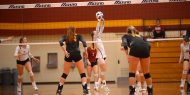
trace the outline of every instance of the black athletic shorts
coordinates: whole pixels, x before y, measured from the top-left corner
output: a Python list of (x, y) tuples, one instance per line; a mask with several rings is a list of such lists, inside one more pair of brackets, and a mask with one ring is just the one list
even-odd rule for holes
[(31, 60), (28, 59), (30, 58), (27, 59), (23, 61), (17, 60), (17, 64), (24, 65)]
[(185, 59), (182, 61), (188, 61), (189, 63), (189, 59)]
[(138, 46), (132, 46), (130, 50), (129, 55), (140, 58), (146, 58), (150, 57), (150, 47), (146, 46), (147, 45), (143, 46), (144, 45), (140, 46), (136, 45)]
[(89, 66), (93, 67), (98, 64), (96, 63), (98, 62), (91, 62), (91, 65)]
[(65, 61), (68, 62), (73, 62), (71, 61), (77, 62), (81, 60), (82, 58), (81, 53), (80, 55), (80, 51), (72, 51), (74, 52), (69, 52), (69, 54), (70, 54), (68, 58), (65, 56)]

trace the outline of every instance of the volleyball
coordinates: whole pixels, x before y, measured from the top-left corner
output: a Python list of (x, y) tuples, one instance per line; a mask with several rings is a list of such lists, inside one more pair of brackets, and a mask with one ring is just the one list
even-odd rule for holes
[(96, 18), (99, 19), (103, 18), (103, 13), (101, 11), (97, 11), (99, 12), (96, 12)]

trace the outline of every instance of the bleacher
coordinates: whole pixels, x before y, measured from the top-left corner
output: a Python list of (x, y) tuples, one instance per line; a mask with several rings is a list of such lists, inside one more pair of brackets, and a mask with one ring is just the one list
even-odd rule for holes
[(173, 82), (180, 81), (181, 77), (182, 68), (182, 64), (179, 64), (180, 48), (180, 43), (183, 41), (165, 41), (159, 42), (160, 41), (156, 42), (151, 42), (151, 64), (150, 71), (152, 75), (153, 81), (154, 82)]

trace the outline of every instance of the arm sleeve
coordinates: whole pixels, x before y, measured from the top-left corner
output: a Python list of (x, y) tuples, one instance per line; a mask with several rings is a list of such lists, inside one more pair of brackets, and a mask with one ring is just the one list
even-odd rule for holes
[(123, 35), (122, 40), (121, 46), (125, 47), (123, 48), (127, 50), (128, 48), (127, 42), (127, 38), (124, 36)]
[(63, 46), (66, 39), (66, 36), (63, 36), (59, 42), (60, 46)]
[(79, 37), (79, 41), (81, 41), (83, 45), (83, 47), (87, 47), (87, 44), (84, 38), (80, 35), (78, 35)]

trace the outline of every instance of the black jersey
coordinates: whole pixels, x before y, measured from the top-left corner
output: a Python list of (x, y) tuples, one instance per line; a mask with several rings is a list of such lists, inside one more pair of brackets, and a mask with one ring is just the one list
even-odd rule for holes
[(150, 56), (150, 44), (145, 40), (141, 37), (134, 37), (130, 35), (124, 35), (122, 38), (122, 46), (127, 50), (129, 48), (130, 48), (129, 55), (141, 58), (146, 58)]
[(85, 41), (81, 35), (76, 35), (76, 41), (72, 42), (67, 42), (66, 39), (67, 41), (67, 37), (65, 34), (59, 42), (61, 47), (62, 46), (65, 44), (63, 42), (67, 43), (66, 44), (66, 50), (69, 52), (80, 51), (79, 46), (79, 42), (81, 41), (83, 45), (83, 47), (87, 47), (86, 41)]

